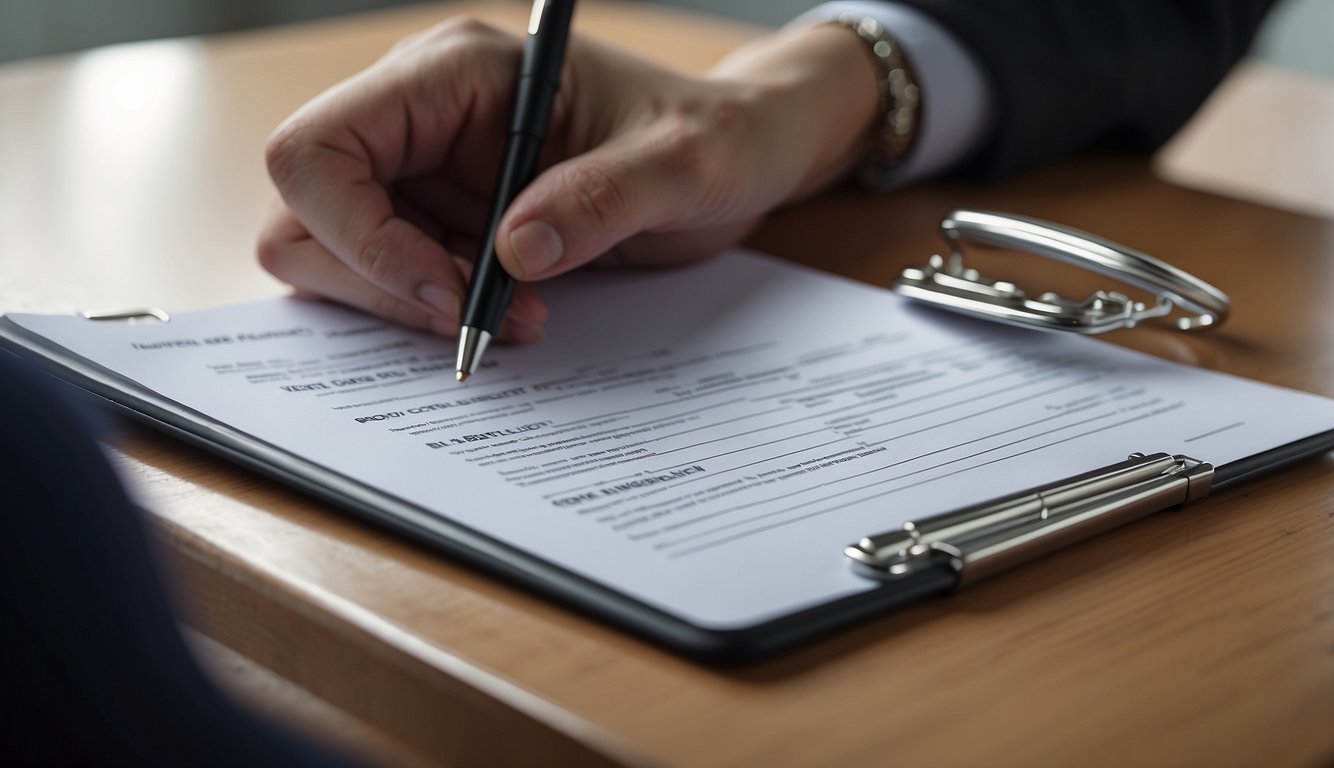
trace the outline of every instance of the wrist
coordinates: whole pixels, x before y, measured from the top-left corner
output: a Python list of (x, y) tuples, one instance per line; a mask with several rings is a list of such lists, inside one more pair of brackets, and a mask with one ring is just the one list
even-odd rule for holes
[(849, 175), (872, 147), (881, 112), (881, 98), (875, 70), (867, 60), (866, 44), (855, 31), (835, 23), (810, 27), (784, 30), (737, 50), (708, 73), (709, 79), (745, 83), (752, 89), (760, 125), (766, 128), (757, 138), (765, 155), (769, 188), (782, 194), (775, 204), (802, 198)]

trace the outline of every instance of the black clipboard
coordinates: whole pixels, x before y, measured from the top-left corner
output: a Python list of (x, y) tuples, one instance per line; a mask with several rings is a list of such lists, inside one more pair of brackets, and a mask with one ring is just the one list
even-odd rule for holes
[[(1334, 429), (1216, 467), (1186, 456), (1135, 456), (1079, 477), (1023, 491), (1005, 499), (922, 520), (889, 532), (876, 532), (848, 547), (848, 565), (881, 582), (872, 589), (737, 629), (702, 627), (487, 535), (267, 443), (163, 397), (0, 317), (0, 342), (9, 349), (137, 421), (304, 492), (341, 509), (422, 542), (447, 555), (577, 611), (693, 659), (714, 663), (759, 659), (929, 596), (946, 594), (982, 575), (993, 573), (1149, 513), (1179, 505), (1295, 461), (1334, 449)], [(1089, 507), (1133, 492), (1130, 481), (1170, 487), (1130, 512), (1115, 506), (1091, 515)], [(1019, 553), (981, 564), (966, 551), (969, 542), (1019, 541)], [(949, 519), (970, 521), (970, 525), (936, 524)], [(123, 320), (137, 313), (118, 313), (102, 317)], [(1058, 524), (1078, 518), (1078, 525)], [(1159, 468), (1144, 469), (1146, 460)], [(1071, 496), (1073, 485), (1084, 489)]]

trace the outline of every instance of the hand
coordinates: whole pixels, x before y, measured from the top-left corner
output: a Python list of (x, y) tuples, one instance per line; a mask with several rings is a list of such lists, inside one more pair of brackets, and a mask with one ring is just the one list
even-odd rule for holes
[[(685, 77), (587, 40), (571, 39), (561, 87), (536, 180), (514, 200), (501, 222), (496, 251), (504, 268), (521, 281), (540, 281), (595, 260), (626, 265), (667, 265), (710, 256), (741, 239), (766, 211), (842, 176), (859, 154), (876, 110), (873, 71), (853, 33), (828, 26), (776, 35), (741, 49), (704, 78)], [(277, 129), (267, 147), (268, 168), (282, 198), (263, 227), (257, 251), (264, 267), (303, 293), (327, 297), (405, 324), (447, 335), (456, 334), (470, 263), (481, 240), (504, 142), (520, 40), (475, 21), (454, 19), (403, 41), (375, 65), (310, 102)], [(528, 282), (518, 285), (500, 337), (520, 342), (540, 338), (548, 311)]]

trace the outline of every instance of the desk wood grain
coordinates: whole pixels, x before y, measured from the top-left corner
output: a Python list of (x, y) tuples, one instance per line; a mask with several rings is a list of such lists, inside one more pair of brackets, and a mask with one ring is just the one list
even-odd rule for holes
[[(632, 765), (1323, 765), (1334, 759), (1334, 458), (1317, 458), (1058, 554), (966, 592), (872, 621), (767, 662), (719, 669), (699, 666), (508, 586), (181, 444), (128, 425), (114, 442), (119, 466), (159, 528), (194, 626), (432, 760), (457, 764)], [(181, 309), (273, 294), (282, 289), (253, 265), (252, 240), (269, 193), (260, 158), (266, 132), (308, 96), (369, 62), (398, 38), (462, 7), (422, 6), (349, 19), (241, 35), (132, 46), (0, 67), (0, 309), (44, 310), (155, 304)], [(1334, 396), (1334, 223), (1184, 189), (1157, 180), (1143, 158), (1089, 155), (989, 186), (947, 180), (880, 197), (842, 190), (774, 215), (750, 246), (878, 285), (938, 248), (933, 222), (954, 206), (985, 207), (1050, 218), (1116, 238), (1204, 275), (1234, 297), (1235, 315), (1216, 333), (1188, 336), (1144, 328), (1118, 335), (1115, 342), (1190, 364)], [(697, 71), (757, 31), (639, 4), (583, 4), (576, 28)], [(1012, 256), (993, 256), (985, 264), (1032, 287), (1091, 288), (1086, 279)], [(475, 4), (465, 9), (517, 29), (525, 10), (513, 4)]]

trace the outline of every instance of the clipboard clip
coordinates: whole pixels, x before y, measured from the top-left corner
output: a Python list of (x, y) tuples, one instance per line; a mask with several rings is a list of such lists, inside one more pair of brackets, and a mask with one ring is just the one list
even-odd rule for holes
[[(943, 219), (939, 228), (950, 248), (949, 256), (933, 255), (925, 266), (905, 268), (890, 288), (899, 294), (942, 308), (984, 319), (1031, 328), (1093, 334), (1135, 326), (1143, 320), (1170, 316), (1178, 307), (1188, 314), (1177, 314), (1173, 323), (1178, 330), (1204, 329), (1222, 324), (1230, 310), (1228, 295), (1193, 275), (1140, 252), (1082, 231), (1034, 218), (985, 211), (955, 210)], [(1152, 306), (1115, 291), (1099, 291), (1081, 302), (1048, 292), (1031, 299), (1013, 283), (988, 279), (963, 264), (963, 244), (969, 241), (1026, 251), (1085, 268), (1156, 294)]]
[(107, 311), (91, 311), (79, 312), (80, 316), (86, 319), (96, 321), (118, 321), (131, 323), (150, 320), (165, 323), (170, 321), (170, 315), (165, 311), (155, 307), (145, 307), (136, 309)]
[(937, 516), (905, 523), (902, 528), (867, 537), (843, 549), (859, 574), (883, 581), (893, 581), (944, 564), (956, 571), (958, 588), (1060, 548), (1160, 510), (1183, 505), (1208, 495), (1214, 472), (1213, 465), (1183, 455), (1135, 454), (1121, 462), (1043, 486)]

